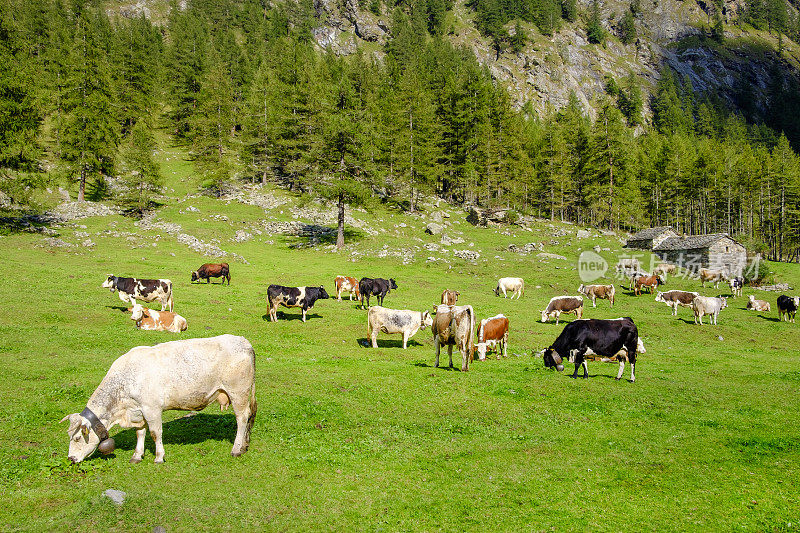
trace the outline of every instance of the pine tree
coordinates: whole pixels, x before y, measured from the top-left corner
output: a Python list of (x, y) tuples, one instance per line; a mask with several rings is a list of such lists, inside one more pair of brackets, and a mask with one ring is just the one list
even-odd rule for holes
[(147, 120), (139, 119), (134, 121), (134, 125), (128, 137), (122, 147), (122, 158), (126, 167), (123, 176), (123, 181), (126, 187), (126, 191), (121, 197), (117, 199), (117, 203), (126, 209), (138, 215), (145, 213), (153, 204), (154, 196), (162, 190), (163, 180), (158, 166), (153, 159), (153, 155), (156, 145)]
[(603, 28), (601, 19), (598, 0), (593, 0), (588, 21), (586, 30), (588, 39), (590, 43), (600, 44), (604, 44), (606, 36), (605, 29)]
[(62, 159), (67, 163), (70, 170), (79, 173), (78, 201), (84, 201), (87, 179), (90, 175), (100, 177), (102, 173), (109, 174), (113, 171), (118, 140), (114, 109), (115, 97), (106, 51), (98, 38), (103, 32), (99, 30), (103, 25), (100, 13), (85, 8), (77, 17), (75, 34), (69, 60), (69, 72), (61, 98), (64, 114)]
[(637, 37), (637, 33), (635, 25), (634, 15), (630, 10), (626, 10), (620, 22), (619, 31), (619, 36), (622, 43), (626, 45), (633, 43)]
[(194, 136), (192, 151), (197, 165), (202, 174), (202, 186), (218, 194), (221, 190), (224, 183), (230, 179), (232, 173), (231, 150), (233, 143), (232, 135), (233, 123), (233, 99), (232, 88), (228, 70), (215, 50), (211, 47), (206, 54), (208, 65), (203, 76), (197, 102), (197, 110), (192, 117)]

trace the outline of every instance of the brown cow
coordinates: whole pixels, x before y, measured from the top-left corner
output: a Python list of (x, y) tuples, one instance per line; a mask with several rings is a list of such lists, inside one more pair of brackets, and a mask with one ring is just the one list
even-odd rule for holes
[(677, 317), (677, 307), (682, 306), (692, 308), (692, 303), (695, 297), (700, 295), (696, 292), (692, 292), (676, 290), (670, 290), (672, 291), (658, 292), (655, 298), (655, 301), (664, 303), (672, 308), (672, 315)]
[(455, 305), (461, 292), (447, 289), (442, 292), (441, 298), (441, 304), (448, 305)]
[(359, 284), (357, 278), (337, 275), (335, 279), (335, 287), (338, 301), (341, 301), (341, 296), (342, 292), (347, 291), (349, 292), (349, 298), (351, 302), (354, 295), (357, 301), (360, 299)]
[(497, 316), (482, 320), (477, 330), (477, 336), (476, 347), (479, 360), (485, 360), (487, 351), (490, 348), (496, 349), (498, 359), (502, 356), (507, 358), (507, 345), (509, 326), (509, 320), (502, 314), (495, 315)]
[(435, 367), (439, 367), (440, 348), (444, 345), (448, 347), (449, 363), (450, 368), (453, 368), (452, 357), (452, 352), (454, 344), (462, 354), (462, 371), (466, 372), (475, 350), (474, 344), (475, 316), (472, 306), (455, 306), (439, 305), (436, 309), (436, 315), (433, 322), (432, 328), (436, 352)]
[(614, 285), (585, 285), (581, 284), (577, 292), (581, 293), (592, 300), (592, 307), (596, 307), (596, 298), (604, 299), (608, 299), (612, 308), (614, 304), (615, 294), (615, 289)]
[(226, 278), (230, 286), (229, 264), (225, 263), (214, 264), (208, 263), (209, 264), (204, 264), (197, 270), (191, 273), (191, 281), (193, 282), (204, 279), (210, 284), (210, 277), (222, 277), (222, 283), (224, 285)]
[(556, 296), (551, 299), (546, 309), (541, 312), (541, 322), (546, 322), (552, 317), (556, 317), (556, 326), (559, 322), (560, 314), (565, 313), (575, 313), (578, 319), (582, 318), (583, 308), (583, 296)]
[(660, 285), (664, 284), (664, 278), (660, 275), (651, 275), (649, 276), (640, 276), (636, 278), (634, 285), (634, 292), (636, 295), (640, 295), (643, 288), (647, 288), (649, 293), (652, 294), (653, 290), (657, 288)]
[(724, 273), (720, 270), (714, 270), (702, 268), (699, 272), (699, 277), (701, 282), (701, 286), (704, 287), (705, 282), (712, 282), (714, 288), (718, 288), (720, 281), (726, 279)]

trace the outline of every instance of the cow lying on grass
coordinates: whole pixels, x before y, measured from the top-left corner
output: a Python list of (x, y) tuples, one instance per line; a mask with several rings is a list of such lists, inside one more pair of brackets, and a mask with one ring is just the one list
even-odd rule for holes
[(104, 454), (113, 453), (116, 444), (107, 431), (116, 425), (137, 429), (137, 443), (130, 463), (141, 462), (145, 449), (145, 435), (148, 428), (155, 442), (155, 463), (163, 463), (165, 454), (162, 437), (162, 412), (168, 410), (184, 410), (199, 411), (216, 401), (223, 407), (232, 406), (236, 417), (237, 432), (231, 454), (236, 457), (247, 451), (257, 408), (254, 383), (255, 369), (253, 347), (243, 336), (222, 335), (216, 337), (175, 341), (149, 346), (135, 347), (114, 361), (100, 384), (89, 399), (83, 412), (66, 415), (60, 422), (69, 421), (69, 458), (74, 464), (82, 461), (98, 448)]
[(164, 331), (175, 333), (181, 332), (187, 330), (187, 322), (185, 318), (175, 313), (167, 311), (157, 311), (146, 308), (138, 303), (128, 310), (131, 311), (131, 319), (134, 320), (136, 327), (143, 330)]
[(745, 309), (750, 310), (765, 312), (770, 312), (771, 308), (769, 303), (763, 300), (758, 300), (751, 294)]

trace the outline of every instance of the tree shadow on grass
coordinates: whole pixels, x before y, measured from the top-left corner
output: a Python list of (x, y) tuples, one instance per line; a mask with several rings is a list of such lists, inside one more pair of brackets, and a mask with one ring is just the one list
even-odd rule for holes
[[(398, 348), (402, 349), (402, 339), (377, 339), (378, 348)], [(371, 338), (360, 338), (356, 340), (358, 344), (363, 347), (371, 347)], [(407, 342), (407, 347), (418, 346), (422, 346), (424, 345), (412, 339)]]
[[(202, 413), (184, 415), (186, 416), (164, 423), (162, 435), (164, 445), (177, 444), (199, 444), (210, 440), (234, 442), (237, 431), (237, 425), (235, 415), (230, 413), (217, 415)], [(135, 449), (137, 438), (136, 429), (126, 429), (112, 436), (115, 442), (115, 454), (107, 456), (95, 455), (108, 460), (120, 452), (127, 451), (131, 452)], [(155, 445), (150, 435), (145, 437), (145, 449), (152, 457), (155, 453)], [(169, 455), (168, 447), (165, 454)]]
[[(292, 235), (286, 235), (283, 239), (289, 248), (302, 248), (336, 244), (337, 236), (337, 228), (305, 223)], [(365, 232), (355, 228), (345, 227), (344, 232), (344, 239), (346, 244), (350, 244), (363, 240), (366, 236)]]

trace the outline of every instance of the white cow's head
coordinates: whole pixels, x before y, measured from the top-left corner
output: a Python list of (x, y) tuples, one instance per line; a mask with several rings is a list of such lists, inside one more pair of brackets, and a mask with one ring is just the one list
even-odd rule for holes
[(114, 277), (113, 275), (109, 275), (106, 280), (102, 283), (101, 287), (103, 288), (107, 288), (112, 292), (114, 292)]
[(433, 319), (430, 312), (426, 310), (422, 313), (421, 328), (431, 327), (433, 324)]
[(484, 342), (480, 342), (475, 345), (476, 347), (478, 359), (482, 361), (485, 360), (486, 356), (487, 348), (487, 344)]
[(131, 319), (137, 322), (143, 318), (144, 316), (144, 310), (143, 306), (137, 303), (132, 307), (132, 312)]
[(74, 463), (80, 462), (93, 453), (100, 443), (100, 439), (92, 428), (89, 420), (77, 413), (73, 413), (64, 417), (61, 422), (69, 421), (70, 425), (67, 431), (69, 438), (69, 443), (68, 458)]

